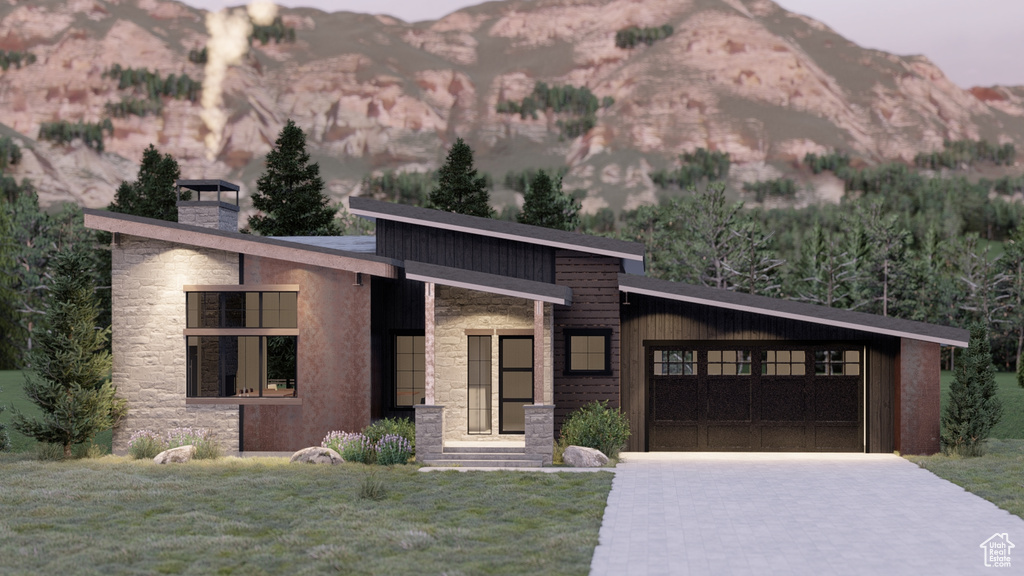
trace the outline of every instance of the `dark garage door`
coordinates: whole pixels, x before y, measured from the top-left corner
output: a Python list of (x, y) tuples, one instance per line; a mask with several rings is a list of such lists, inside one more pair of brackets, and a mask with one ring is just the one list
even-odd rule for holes
[(653, 451), (678, 450), (759, 451), (863, 451), (863, 413), (864, 365), (862, 348), (848, 344), (799, 346), (781, 343), (737, 344), (713, 343), (677, 343), (647, 347), (648, 403), (648, 449)]

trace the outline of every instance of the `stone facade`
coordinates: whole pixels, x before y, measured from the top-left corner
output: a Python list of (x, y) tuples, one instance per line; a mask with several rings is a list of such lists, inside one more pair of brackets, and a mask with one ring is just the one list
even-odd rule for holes
[(534, 405), (525, 407), (525, 454), (541, 457), (545, 465), (551, 465), (553, 461), (554, 427), (554, 413), (555, 407), (551, 405)]
[(230, 232), (238, 232), (238, 216), (239, 210), (237, 206), (221, 202), (198, 201), (192, 202), (185, 201), (177, 203), (178, 211), (178, 223)]
[(208, 405), (186, 405), (186, 346), (183, 334), (186, 321), (186, 301), (182, 286), (192, 284), (238, 284), (238, 254), (222, 251), (188, 247), (160, 241), (133, 237), (121, 234), (119, 243), (112, 247), (112, 300), (114, 312), (112, 322), (113, 382), (120, 396), (127, 400), (129, 411), (125, 420), (112, 436), (114, 454), (126, 454), (128, 438), (138, 429), (150, 429), (160, 433), (174, 427), (201, 427), (211, 430), (227, 453), (238, 451), (239, 427), (238, 406)]
[[(534, 322), (534, 304), (532, 300), (486, 293), (460, 288), (436, 285), (435, 309), (435, 404), (444, 406), (444, 439), (451, 441), (523, 440), (523, 434), (499, 434), (499, 338), (504, 330), (515, 330), (517, 334), (532, 333)], [(479, 335), (483, 330), (492, 332), (491, 345), (491, 435), (468, 434), (468, 351), (467, 330)], [(552, 304), (544, 304), (544, 391), (543, 404), (550, 405), (553, 398), (552, 341)]]
[(443, 450), (444, 420), (445, 407), (437, 405), (414, 405), (415, 415), (416, 439), (416, 460), (419, 462), (442, 455)]

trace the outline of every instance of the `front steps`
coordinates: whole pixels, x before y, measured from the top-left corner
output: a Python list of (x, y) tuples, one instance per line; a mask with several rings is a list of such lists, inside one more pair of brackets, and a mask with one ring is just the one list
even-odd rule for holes
[(539, 457), (525, 454), (525, 446), (490, 446), (486, 441), (462, 446), (445, 445), (442, 454), (425, 458), (421, 463), (428, 466), (512, 468), (529, 467), (543, 467), (543, 460)]

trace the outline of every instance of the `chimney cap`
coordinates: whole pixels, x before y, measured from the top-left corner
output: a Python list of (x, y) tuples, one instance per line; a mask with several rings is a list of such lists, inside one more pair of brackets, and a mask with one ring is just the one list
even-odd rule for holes
[(196, 192), (196, 201), (202, 201), (202, 192), (216, 192), (216, 202), (222, 202), (221, 192), (234, 192), (234, 207), (239, 205), (238, 197), (239, 189), (238, 185), (222, 180), (177, 180), (175, 184), (177, 188), (176, 192), (177, 200), (181, 202), (181, 189), (186, 189)]

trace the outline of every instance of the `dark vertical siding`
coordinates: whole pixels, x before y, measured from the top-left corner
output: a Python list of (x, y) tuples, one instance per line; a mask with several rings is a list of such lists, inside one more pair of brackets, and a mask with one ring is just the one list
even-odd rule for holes
[(554, 282), (554, 248), (515, 241), (379, 219), (377, 223), (377, 255), (402, 260), (409, 260), (481, 272), (549, 283)]
[[(558, 249), (555, 259), (555, 283), (572, 288), (572, 307), (555, 306), (553, 339), (554, 357), (553, 361), (554, 383), (555, 427), (557, 432), (568, 413), (594, 400), (608, 400), (609, 406), (620, 406), (619, 370), (620, 366), (620, 337), (618, 275), (621, 265), (619, 259)], [(564, 375), (567, 367), (565, 329), (610, 329), (612, 333), (610, 347), (611, 374), (587, 376)]]
[(424, 294), (424, 283), (400, 279), (374, 278), (371, 286), (372, 292), (371, 315), (372, 319), (371, 344), (372, 349), (371, 400), (371, 418), (375, 420), (385, 417), (405, 417), (414, 418), (414, 411), (410, 409), (394, 409), (394, 335), (396, 331), (424, 330), (425, 323)]
[(648, 401), (645, 377), (645, 341), (705, 340), (802, 341), (860, 342), (868, 345), (866, 367), (868, 371), (867, 410), (868, 451), (873, 452), (892, 452), (894, 443), (893, 413), (895, 386), (895, 358), (899, 348), (899, 339), (875, 335), (865, 332), (701, 305), (692, 304), (636, 294), (628, 294), (629, 304), (621, 304), (621, 388), (622, 410), (630, 416), (631, 432), (628, 450), (639, 451), (647, 450), (646, 423)]

